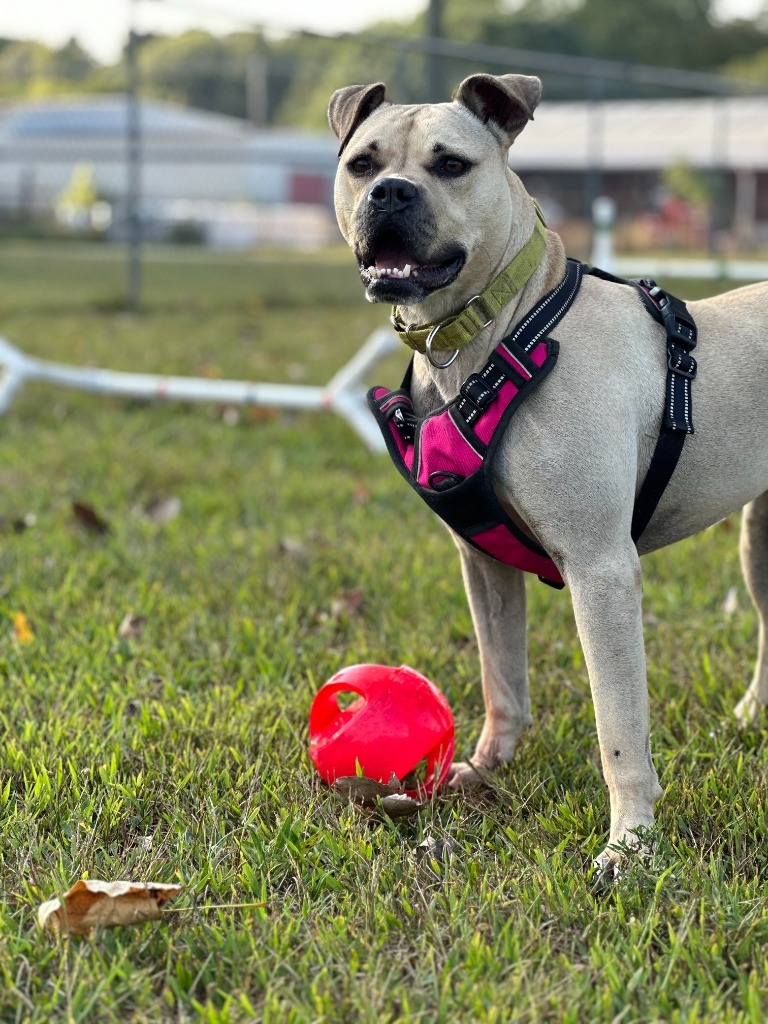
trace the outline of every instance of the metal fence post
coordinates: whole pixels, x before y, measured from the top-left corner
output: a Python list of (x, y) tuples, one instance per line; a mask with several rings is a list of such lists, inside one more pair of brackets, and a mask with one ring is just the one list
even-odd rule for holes
[(142, 241), (141, 178), (142, 150), (138, 55), (139, 38), (135, 28), (135, 0), (131, 1), (132, 16), (127, 49), (127, 86), (126, 141), (128, 254), (126, 306), (135, 311), (141, 307), (142, 271)]

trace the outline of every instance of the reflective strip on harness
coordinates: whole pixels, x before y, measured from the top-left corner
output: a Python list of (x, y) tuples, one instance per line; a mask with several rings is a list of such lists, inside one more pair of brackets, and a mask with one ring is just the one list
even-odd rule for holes
[[(454, 532), (477, 548), (500, 561), (537, 576), (556, 587), (564, 585), (558, 569), (545, 550), (519, 528), (500, 503), (492, 485), (492, 462), (513, 413), (556, 364), (559, 346), (550, 333), (574, 301), (586, 268), (578, 261), (568, 260), (565, 277), (555, 289), (546, 295), (497, 346), (480, 372), (469, 376), (454, 399), (420, 419), (416, 417), (409, 391), (412, 363), (399, 390), (374, 387), (368, 394), (369, 405), (380, 427), (395, 465), (411, 486)], [(690, 385), (697, 368), (690, 351), (696, 344), (696, 328), (683, 303), (664, 294), (650, 281), (639, 286), (650, 312), (667, 329), (668, 363), (667, 397), (660, 439), (636, 506), (632, 537), (637, 541), (670, 478), (686, 433), (693, 432), (690, 403)], [(666, 451), (667, 437), (676, 433), (678, 446), (671, 456)], [(598, 271), (596, 275), (619, 281)]]

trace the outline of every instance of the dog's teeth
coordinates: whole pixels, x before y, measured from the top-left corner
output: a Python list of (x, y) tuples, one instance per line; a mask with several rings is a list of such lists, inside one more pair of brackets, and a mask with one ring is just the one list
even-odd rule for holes
[(406, 278), (410, 276), (411, 270), (411, 265), (406, 263), (403, 270), (403, 277), (405, 277)]

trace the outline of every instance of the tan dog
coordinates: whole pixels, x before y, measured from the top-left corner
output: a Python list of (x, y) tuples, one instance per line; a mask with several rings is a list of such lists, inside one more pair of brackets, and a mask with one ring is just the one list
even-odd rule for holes
[[(636, 549), (630, 535), (632, 511), (658, 436), (666, 378), (665, 331), (648, 316), (635, 289), (587, 277), (573, 305), (557, 328), (559, 363), (511, 420), (494, 467), (494, 487), (507, 510), (550, 555), (570, 589), (592, 689), (603, 770), (612, 805), (609, 844), (599, 860), (605, 870), (617, 862), (616, 843), (637, 843), (637, 829), (654, 823), (654, 805), (661, 793), (651, 758), (639, 556), (691, 535), (745, 505), (741, 552), (746, 580), (760, 618), (760, 647), (755, 677), (735, 713), (742, 724), (752, 720), (768, 698), (768, 284), (755, 285), (688, 306), (699, 328), (698, 375), (694, 388), (696, 433), (686, 443), (676, 471)], [(384, 85), (352, 86), (334, 93), (329, 108), (329, 122), (342, 143), (335, 195), (340, 229), (357, 257), (368, 300), (396, 303), (405, 323), (432, 324), (457, 311), (494, 279), (531, 237), (537, 216), (534, 203), (507, 164), (508, 148), (533, 114), (542, 90), (537, 77), (478, 75), (465, 79), (451, 104), (402, 106), (386, 103)], [(457, 540), (479, 646), (486, 717), (472, 763), (454, 764), (451, 781), (456, 786), (474, 778), (473, 764), (487, 770), (511, 759), (520, 734), (532, 724), (527, 689), (524, 575)], [(544, 257), (522, 290), (446, 369), (437, 369), (422, 355), (416, 355), (412, 393), (419, 416), (456, 395), (463, 380), (481, 367), (508, 329), (564, 277), (565, 256), (559, 236), (548, 231)]]

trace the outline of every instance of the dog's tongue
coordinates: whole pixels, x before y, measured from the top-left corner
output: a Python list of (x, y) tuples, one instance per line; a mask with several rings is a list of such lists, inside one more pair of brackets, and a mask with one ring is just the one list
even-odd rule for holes
[(376, 249), (375, 260), (374, 264), (377, 270), (383, 270), (391, 268), (398, 268), (402, 269), (406, 264), (410, 264), (412, 268), (416, 264), (414, 260), (402, 245), (392, 242), (385, 242)]

